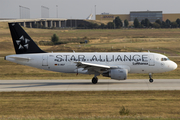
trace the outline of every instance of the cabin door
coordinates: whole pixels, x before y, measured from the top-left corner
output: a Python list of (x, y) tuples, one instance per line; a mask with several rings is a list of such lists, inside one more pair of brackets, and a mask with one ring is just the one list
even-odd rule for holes
[(154, 66), (155, 64), (154, 55), (149, 55), (149, 66)]
[(42, 58), (42, 66), (48, 66), (48, 55), (43, 55)]

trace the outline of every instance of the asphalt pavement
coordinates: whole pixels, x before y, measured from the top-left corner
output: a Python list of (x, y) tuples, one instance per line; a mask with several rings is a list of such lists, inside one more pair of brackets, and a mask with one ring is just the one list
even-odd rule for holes
[(154, 79), (154, 82), (150, 84), (148, 79), (129, 79), (122, 81), (118, 81), (109, 79), (99, 80), (97, 84), (93, 84), (92, 85), (91, 80), (87, 79), (80, 80), (74, 79), (76, 80), (0, 80), (0, 92), (7, 91), (11, 92), (12, 91), (126, 91), (145, 90), (180, 90), (180, 79)]

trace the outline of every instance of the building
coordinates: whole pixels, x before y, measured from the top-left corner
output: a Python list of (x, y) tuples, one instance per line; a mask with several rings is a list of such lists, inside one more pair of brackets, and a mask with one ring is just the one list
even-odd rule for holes
[(163, 17), (162, 12), (163, 11), (136, 11), (134, 12), (130, 12), (130, 20), (128, 21), (134, 21), (135, 17), (136, 18), (140, 21), (144, 20), (146, 17), (150, 22), (154, 22), (159, 19), (160, 20), (162, 21), (162, 15)]
[(130, 14), (104, 14), (96, 15), (96, 20), (103, 21), (101, 22), (106, 21), (112, 22), (115, 18), (115, 17), (119, 16), (122, 21), (124, 21), (126, 19), (130, 22), (134, 21), (135, 18), (138, 18), (139, 22), (140, 21), (144, 19), (147, 18), (151, 21), (149, 22), (154, 22), (158, 19), (160, 19), (162, 21), (166, 21), (168, 19), (171, 21), (176, 21), (178, 17), (179, 19), (180, 17), (180, 13), (176, 14), (163, 14), (163, 12), (161, 11), (131, 11)]
[(105, 21), (112, 21), (116, 18), (115, 17), (119, 16), (121, 20), (125, 21), (123, 20), (128, 19), (126, 20), (130, 21), (130, 17), (129, 14), (99, 14), (101, 15), (96, 15), (96, 20)]
[(177, 20), (179, 18), (180, 20), (180, 13), (178, 14), (173, 14), (175, 13), (171, 14), (163, 14), (163, 21), (166, 21), (168, 19), (172, 22)]

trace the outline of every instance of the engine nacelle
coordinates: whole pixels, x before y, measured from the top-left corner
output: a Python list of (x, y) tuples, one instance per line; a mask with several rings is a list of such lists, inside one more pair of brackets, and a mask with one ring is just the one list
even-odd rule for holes
[(111, 79), (122, 80), (126, 80), (128, 74), (128, 70), (126, 69), (111, 69), (109, 72), (105, 73), (102, 74), (102, 75), (107, 77), (111, 77)]

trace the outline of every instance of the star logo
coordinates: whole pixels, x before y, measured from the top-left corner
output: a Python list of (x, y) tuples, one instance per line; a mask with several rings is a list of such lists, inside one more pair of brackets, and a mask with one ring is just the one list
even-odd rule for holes
[(30, 44), (28, 44), (30, 40), (26, 38), (25, 39), (23, 35), (18, 39), (20, 40), (16, 40), (16, 42), (19, 47), (18, 49), (28, 49), (29, 45)]

